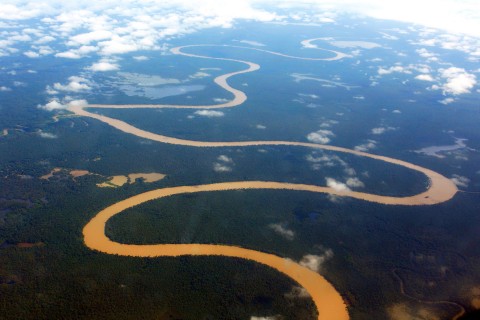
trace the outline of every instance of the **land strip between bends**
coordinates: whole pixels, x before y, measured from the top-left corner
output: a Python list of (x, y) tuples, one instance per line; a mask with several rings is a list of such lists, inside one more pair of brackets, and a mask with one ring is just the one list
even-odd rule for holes
[[(204, 106), (186, 105), (74, 105), (69, 106), (69, 110), (79, 116), (84, 116), (99, 120), (124, 132), (143, 138), (164, 143), (196, 147), (227, 147), (272, 146), (280, 145), (321, 149), (352, 154), (398, 165), (421, 172), (427, 176), (430, 182), (426, 192), (407, 197), (392, 197), (352, 191), (340, 191), (327, 187), (309, 185), (262, 181), (242, 181), (193, 186), (185, 186), (159, 189), (144, 193), (119, 202), (101, 211), (86, 225), (83, 231), (86, 245), (90, 248), (106, 253), (126, 256), (149, 257), (191, 255), (215, 255), (242, 258), (258, 262), (274, 268), (295, 280), (309, 292), (318, 310), (318, 320), (336, 319), (341, 320), (350, 319), (345, 304), (340, 295), (328, 281), (317, 273), (296, 263), (291, 260), (253, 250), (228, 245), (182, 244), (132, 245), (113, 242), (105, 234), (105, 225), (110, 218), (127, 209), (145, 202), (177, 194), (200, 192), (248, 189), (269, 189), (317, 192), (355, 198), (382, 204), (399, 205), (429, 205), (447, 201), (455, 195), (457, 188), (449, 179), (431, 170), (401, 160), (340, 147), (301, 142), (275, 141), (208, 142), (179, 139), (160, 135), (137, 128), (123, 121), (86, 111), (85, 108), (138, 108), (173, 108), (196, 109), (224, 108), (237, 106), (246, 101), (247, 97), (245, 93), (230, 86), (227, 81), (229, 77), (258, 70), (260, 66), (254, 63), (240, 60), (204, 56), (183, 52), (182, 48), (194, 46), (172, 48), (172, 53), (192, 57), (236, 62), (247, 64), (248, 68), (216, 77), (214, 82), (227, 91), (233, 94), (234, 98), (230, 101), (222, 104)], [(256, 48), (249, 49), (256, 50), (291, 58), (310, 60), (337, 60), (347, 56), (335, 51), (334, 58), (308, 58), (294, 57)], [(314, 39), (303, 41), (310, 46)]]

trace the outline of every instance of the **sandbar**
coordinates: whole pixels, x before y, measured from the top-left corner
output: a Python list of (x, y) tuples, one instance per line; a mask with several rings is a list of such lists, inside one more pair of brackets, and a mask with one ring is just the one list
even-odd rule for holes
[(165, 174), (157, 173), (133, 173), (128, 175), (129, 181), (130, 185), (131, 184), (135, 183), (137, 179), (143, 179), (144, 182), (148, 183), (152, 183), (161, 180), (166, 176)]
[(48, 180), (54, 176), (54, 174), (59, 172), (63, 169), (62, 168), (58, 168), (58, 167), (53, 169), (52, 168), (51, 172), (40, 177), (40, 179), (44, 180)]
[(116, 175), (118, 176), (114, 176), (110, 177), (108, 181), (101, 183), (97, 184), (98, 187), (108, 187), (113, 188), (120, 187), (126, 184), (129, 180), (127, 176), (121, 175)]
[(98, 187), (108, 187), (113, 188), (120, 187), (126, 184), (135, 184), (137, 179), (141, 179), (147, 183), (151, 183), (156, 182), (164, 178), (166, 175), (159, 173), (132, 173), (127, 175), (121, 175), (113, 176), (109, 177), (109, 180), (102, 183), (97, 184)]

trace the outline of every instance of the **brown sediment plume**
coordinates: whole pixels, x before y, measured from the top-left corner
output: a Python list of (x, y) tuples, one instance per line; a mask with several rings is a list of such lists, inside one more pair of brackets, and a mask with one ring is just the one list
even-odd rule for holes
[[(258, 189), (290, 190), (323, 193), (359, 199), (387, 205), (431, 205), (450, 200), (457, 192), (455, 184), (444, 176), (429, 169), (401, 160), (340, 147), (303, 142), (277, 141), (208, 142), (187, 140), (164, 136), (137, 128), (123, 121), (86, 111), (86, 108), (138, 109), (157, 108), (200, 109), (226, 108), (237, 106), (246, 101), (247, 97), (245, 93), (228, 85), (228, 78), (233, 76), (258, 70), (260, 65), (247, 61), (205, 56), (183, 52), (182, 48), (204, 46), (196, 45), (173, 48), (171, 53), (198, 58), (238, 62), (248, 65), (246, 69), (215, 77), (214, 82), (234, 96), (229, 102), (213, 105), (160, 105), (156, 104), (144, 105), (70, 105), (69, 110), (79, 116), (84, 116), (99, 120), (126, 133), (158, 142), (185, 146), (210, 148), (219, 147), (282, 146), (313, 148), (346, 153), (399, 165), (423, 173), (429, 180), (429, 185), (426, 191), (416, 195), (404, 197), (385, 196), (353, 191), (339, 191), (328, 187), (320, 186), (263, 181), (251, 181), (231, 182), (193, 186), (185, 186), (159, 189), (144, 193), (119, 202), (101, 211), (86, 225), (83, 231), (86, 245), (92, 249), (111, 254), (141, 257), (177, 256), (186, 255), (211, 255), (243, 258), (267, 265), (292, 278), (308, 291), (317, 307), (319, 320), (333, 319), (344, 320), (349, 319), (346, 305), (339, 293), (326, 279), (317, 273), (298, 264), (289, 259), (282, 258), (274, 255), (239, 247), (223, 245), (185, 244), (133, 245), (112, 242), (105, 234), (105, 225), (110, 218), (124, 210), (145, 202), (177, 194), (233, 190)], [(246, 48), (252, 50), (261, 51), (289, 58), (308, 60), (336, 60), (344, 58), (346, 54), (331, 50), (336, 56), (329, 58), (300, 58), (255, 48)], [(315, 38), (301, 42), (306, 47), (321, 49), (310, 44)]]

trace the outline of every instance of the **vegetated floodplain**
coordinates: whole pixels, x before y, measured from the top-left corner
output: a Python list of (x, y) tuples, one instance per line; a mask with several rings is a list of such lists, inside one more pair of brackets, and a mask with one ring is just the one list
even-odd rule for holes
[[(86, 105), (74, 104), (68, 109), (78, 115), (97, 119), (125, 132), (147, 139), (165, 143), (199, 147), (234, 147), (274, 145), (282, 145), (301, 146), (343, 152), (396, 164), (421, 172), (427, 176), (430, 182), (427, 191), (414, 196), (400, 198), (375, 195), (332, 187), (322, 187), (307, 185), (257, 181), (233, 182), (159, 189), (129, 198), (101, 211), (84, 229), (85, 242), (90, 248), (107, 253), (121, 255), (145, 257), (194, 255), (217, 255), (249, 259), (272, 267), (294, 279), (309, 293), (316, 305), (318, 312), (318, 319), (327, 319), (333, 317), (340, 319), (349, 319), (345, 303), (332, 285), (317, 273), (290, 260), (286, 260), (273, 255), (233, 246), (198, 244), (170, 244), (144, 245), (122, 244), (111, 241), (105, 234), (105, 225), (110, 218), (126, 209), (154, 199), (177, 194), (213, 191), (251, 189), (282, 189), (327, 193), (337, 196), (346, 196), (384, 204), (422, 205), (443, 202), (452, 198), (458, 190), (452, 181), (433, 171), (407, 162), (382, 156), (373, 155), (365, 152), (338, 147), (309, 143), (277, 141), (213, 142), (191, 141), (163, 136), (139, 129), (119, 120), (85, 111)], [(215, 78), (215, 83), (234, 95), (234, 100), (210, 106), (148, 105), (91, 105), (97, 108), (155, 108), (183, 108), (198, 109), (227, 108), (239, 105), (246, 101), (247, 97), (243, 92), (230, 86), (227, 82), (227, 78), (240, 74), (259, 70), (259, 65), (247, 61), (211, 57), (185, 53), (178, 47), (171, 50), (174, 54), (181, 54), (192, 57), (231, 61), (247, 64), (248, 68), (240, 71), (228, 73)], [(309, 60), (336, 60), (348, 56), (334, 51), (335, 57), (322, 59), (294, 57), (260, 49), (254, 49), (290, 58)]]

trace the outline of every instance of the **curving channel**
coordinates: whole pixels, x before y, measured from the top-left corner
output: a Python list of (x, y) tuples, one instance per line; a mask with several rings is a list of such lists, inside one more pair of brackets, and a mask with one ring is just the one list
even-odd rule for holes
[[(100, 212), (84, 227), (83, 231), (85, 244), (91, 249), (110, 254), (137, 257), (152, 257), (189, 255), (193, 256), (206, 255), (234, 257), (251, 260), (271, 267), (290, 277), (307, 290), (315, 304), (318, 312), (318, 320), (334, 319), (339, 320), (349, 319), (347, 308), (339, 292), (321, 275), (289, 259), (258, 251), (229, 245), (181, 244), (135, 245), (114, 242), (105, 235), (105, 226), (110, 218), (127, 209), (149, 201), (179, 194), (233, 190), (258, 189), (292, 190), (332, 194), (338, 196), (354, 198), (387, 205), (431, 205), (447, 201), (453, 197), (458, 190), (453, 182), (439, 173), (405, 161), (341, 147), (302, 142), (282, 141), (259, 141), (213, 142), (186, 140), (161, 135), (140, 129), (120, 120), (87, 111), (88, 108), (129, 109), (164, 108), (199, 109), (227, 108), (238, 106), (247, 100), (246, 94), (227, 83), (229, 77), (258, 70), (260, 66), (252, 62), (225, 58), (212, 57), (183, 52), (183, 49), (190, 47), (202, 47), (215, 45), (190, 45), (171, 49), (171, 53), (197, 58), (232, 61), (247, 65), (246, 69), (221, 75), (215, 78), (214, 82), (227, 91), (233, 94), (234, 98), (228, 102), (212, 105), (165, 105), (159, 104), (137, 105), (104, 105), (100, 104), (82, 105), (70, 105), (69, 110), (79, 116), (89, 117), (103, 122), (126, 133), (158, 142), (195, 147), (228, 147), (273, 146), (283, 145), (327, 150), (357, 155), (402, 166), (423, 173), (429, 180), (429, 188), (420, 194), (404, 197), (385, 196), (353, 191), (339, 191), (323, 186), (265, 181), (241, 181), (189, 186), (183, 186), (158, 189), (140, 194), (111, 205)], [(316, 38), (301, 42), (304, 47), (330, 51), (335, 55), (330, 58), (303, 58), (261, 49), (235, 46), (230, 47), (254, 50), (289, 58), (317, 61), (329, 61), (343, 59), (349, 55), (336, 51), (318, 48), (311, 44)]]

